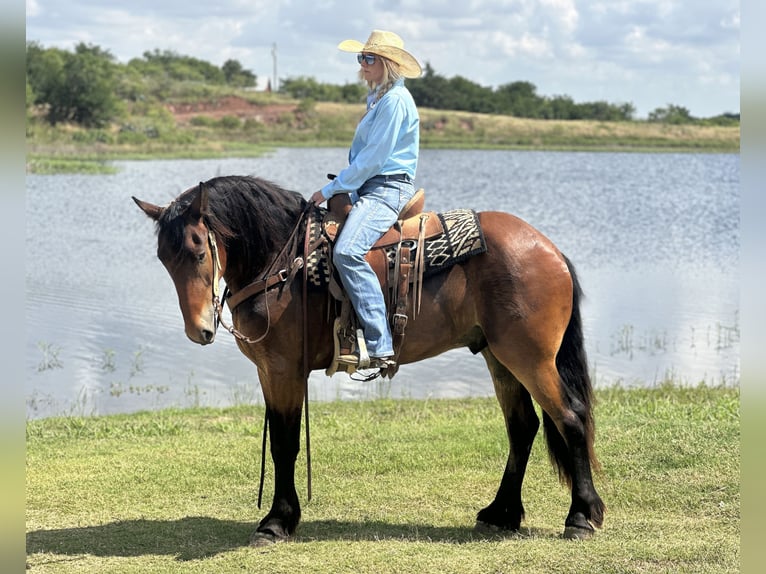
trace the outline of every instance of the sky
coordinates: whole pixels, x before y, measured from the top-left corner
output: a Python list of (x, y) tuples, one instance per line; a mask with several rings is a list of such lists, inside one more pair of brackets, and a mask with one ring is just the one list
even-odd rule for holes
[(276, 75), (278, 79), (304, 77), (338, 85), (356, 81), (358, 66), (353, 55), (337, 50), (337, 43), (348, 38), (365, 42), (373, 28), (395, 31), (403, 38), (407, 51), (445, 78), (460, 76), (478, 84), (495, 88), (518, 80), (533, 83), (539, 96), (571, 96), (576, 103), (602, 101), (614, 104), (632, 103), (638, 119), (670, 104), (685, 107), (695, 118), (740, 112), (740, 0), (461, 0), (216, 0), (215, 4), (181, 0), (26, 0), (26, 40), (71, 51), (79, 42), (101, 46), (123, 64), (152, 50), (168, 50), (219, 65), (233, 58), (258, 77), (260, 88)]

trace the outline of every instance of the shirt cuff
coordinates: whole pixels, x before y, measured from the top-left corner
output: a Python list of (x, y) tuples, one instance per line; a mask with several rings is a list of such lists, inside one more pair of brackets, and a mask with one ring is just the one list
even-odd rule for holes
[(320, 190), (323, 196), (326, 200), (330, 199), (334, 193), (333, 187), (333, 182), (331, 182), (327, 184)]

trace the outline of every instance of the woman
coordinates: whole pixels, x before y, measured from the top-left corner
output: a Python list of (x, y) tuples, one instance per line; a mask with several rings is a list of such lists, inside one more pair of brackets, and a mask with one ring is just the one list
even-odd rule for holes
[(382, 373), (395, 364), (391, 331), (387, 318), (385, 301), (377, 276), (364, 258), (370, 248), (395, 222), (400, 211), (413, 195), (419, 148), (419, 116), (411, 95), (404, 85), (404, 78), (418, 78), (421, 74), (421, 67), (415, 58), (403, 48), (403, 42), (399, 36), (389, 31), (374, 30), (365, 44), (351, 39), (337, 45), (341, 51), (358, 53), (357, 59), (361, 66), (360, 77), (368, 85), (367, 112), (358, 124), (349, 152), (349, 164), (335, 179), (313, 194), (311, 200), (319, 205), (337, 193), (350, 193), (353, 206), (344, 224), (335, 246), (333, 260), (363, 330), (371, 367), (380, 368)]

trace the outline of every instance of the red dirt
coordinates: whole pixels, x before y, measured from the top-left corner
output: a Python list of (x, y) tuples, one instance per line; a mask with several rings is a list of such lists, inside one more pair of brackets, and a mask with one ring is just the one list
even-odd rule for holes
[(171, 104), (166, 107), (175, 118), (177, 123), (188, 123), (193, 117), (202, 116), (220, 119), (225, 116), (234, 116), (243, 120), (250, 119), (263, 123), (275, 123), (283, 114), (295, 112), (296, 108), (295, 104), (272, 104), (262, 105), (254, 104), (241, 97), (233, 96), (228, 96), (217, 100), (193, 103)]

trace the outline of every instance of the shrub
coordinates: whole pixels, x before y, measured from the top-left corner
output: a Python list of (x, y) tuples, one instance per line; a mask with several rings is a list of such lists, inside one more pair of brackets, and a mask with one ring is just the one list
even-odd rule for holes
[(239, 128), (241, 125), (241, 121), (237, 116), (226, 115), (220, 119), (218, 123), (222, 128), (231, 130)]

